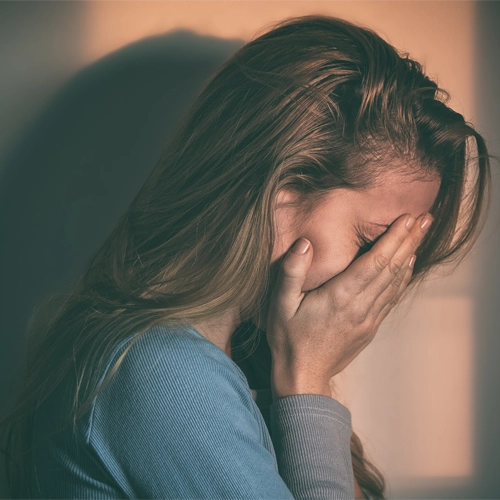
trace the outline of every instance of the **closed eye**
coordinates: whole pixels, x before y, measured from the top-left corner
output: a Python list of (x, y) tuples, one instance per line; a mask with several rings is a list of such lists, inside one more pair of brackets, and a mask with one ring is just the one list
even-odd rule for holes
[(358, 244), (360, 248), (358, 253), (357, 256), (361, 255), (365, 253), (371, 249), (374, 244), (376, 240), (369, 240), (360, 235)]

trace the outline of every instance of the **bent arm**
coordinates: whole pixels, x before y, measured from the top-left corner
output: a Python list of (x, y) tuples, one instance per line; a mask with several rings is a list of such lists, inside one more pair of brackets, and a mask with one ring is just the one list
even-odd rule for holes
[(313, 394), (300, 394), (277, 399), (271, 404), (270, 413), (271, 434), (276, 452), (280, 474), (296, 498), (347, 499), (354, 499), (354, 480), (350, 447), (350, 440), (352, 432), (350, 411), (331, 397)]

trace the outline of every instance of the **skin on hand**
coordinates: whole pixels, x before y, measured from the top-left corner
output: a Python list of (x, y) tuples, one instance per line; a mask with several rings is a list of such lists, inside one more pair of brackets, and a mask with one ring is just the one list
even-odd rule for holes
[(297, 239), (303, 237), (310, 241), (314, 250), (313, 260), (307, 274), (302, 291), (311, 291), (345, 270), (359, 255), (371, 246), (364, 241), (372, 242), (382, 235), (395, 220), (404, 214), (409, 214), (416, 218), (430, 210), (437, 196), (441, 181), (434, 177), (424, 180), (412, 180), (402, 174), (391, 172), (384, 175), (376, 187), (357, 191), (343, 188), (332, 190), (303, 222), (301, 218), (302, 210), (281, 205), (296, 200), (297, 195), (291, 190), (283, 189), (278, 195), (278, 206), (275, 217), (277, 238), (271, 261), (274, 262), (285, 254)]
[[(271, 286), (275, 279), (279, 261), (298, 238), (303, 237), (308, 239), (314, 247), (314, 256), (301, 291), (307, 292), (317, 288), (346, 269), (357, 257), (369, 249), (373, 241), (380, 237), (397, 218), (406, 213), (415, 217), (430, 210), (437, 196), (441, 181), (433, 176), (423, 180), (414, 180), (396, 172), (387, 172), (381, 179), (376, 187), (357, 191), (350, 189), (335, 189), (326, 195), (320, 204), (303, 220), (303, 211), (286, 205), (287, 202), (296, 201), (297, 194), (292, 190), (284, 188), (278, 194), (278, 204), (274, 215), (276, 239), (271, 258)], [(240, 322), (239, 309), (235, 308), (226, 312), (214, 320), (192, 323), (197, 330), (231, 357), (230, 344), (231, 335)], [(266, 331), (266, 322), (267, 312), (265, 307), (252, 320), (261, 330)], [(268, 304), (268, 297), (262, 302)]]
[[(298, 224), (294, 210), (285, 206), (280, 209), (280, 204), (295, 200), (293, 191), (282, 190), (279, 195), (279, 201), (276, 213), (276, 242), (272, 256), (273, 263), (285, 254), (292, 244), (301, 236), (310, 240), (314, 248), (314, 257), (302, 289), (305, 293), (315, 289), (342, 272), (357, 258), (371, 247), (371, 242), (376, 241), (398, 217), (406, 213), (415, 216), (428, 212), (435, 201), (440, 185), (439, 179), (431, 178), (424, 180), (410, 180), (395, 173), (388, 173), (377, 187), (360, 191), (337, 189), (332, 191), (304, 222)], [(232, 313), (225, 332), (219, 332), (217, 343), (231, 358), (230, 339), (238, 311)], [(265, 314), (252, 319), (262, 330), (266, 330)], [(354, 477), (355, 499), (366, 499)], [(331, 396), (336, 397), (332, 389)], [(332, 388), (332, 378), (329, 383)], [(254, 390), (252, 394), (255, 400)]]
[(329, 379), (344, 369), (373, 339), (381, 322), (391, 310), (410, 281), (412, 269), (409, 264), (415, 260), (412, 256), (421, 242), (429, 225), (426, 221), (433, 220), (428, 214), (423, 214), (416, 219), (408, 215), (400, 216), (384, 235), (374, 244), (373, 248), (355, 259), (347, 269), (318, 288), (304, 294), (304, 282), (312, 261), (314, 249), (306, 239), (298, 239), (297, 246), (306, 243), (301, 250), (293, 247), (283, 260), (270, 303), (267, 327), (267, 340), (273, 356), (272, 378), (273, 396), (280, 397), (293, 394), (311, 394), (330, 395)]

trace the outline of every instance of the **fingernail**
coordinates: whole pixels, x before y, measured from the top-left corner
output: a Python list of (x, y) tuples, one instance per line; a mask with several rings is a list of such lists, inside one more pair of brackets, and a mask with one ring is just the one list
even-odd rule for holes
[(426, 216), (421, 223), (421, 229), (425, 231), (429, 228), (433, 220), (430, 216)]
[(406, 227), (409, 231), (415, 223), (415, 218), (411, 216), (410, 216), (407, 218)]
[(409, 265), (410, 268), (412, 268), (414, 264), (416, 259), (416, 255), (413, 255), (410, 260)]
[(295, 244), (292, 249), (293, 252), (297, 254), (305, 254), (309, 247), (310, 243), (309, 241), (303, 238), (300, 238)]

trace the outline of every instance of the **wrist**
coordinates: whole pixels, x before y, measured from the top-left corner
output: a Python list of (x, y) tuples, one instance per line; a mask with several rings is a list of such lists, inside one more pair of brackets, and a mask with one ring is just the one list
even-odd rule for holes
[(273, 366), (271, 372), (271, 387), (273, 400), (293, 395), (306, 394), (314, 394), (333, 398), (329, 380), (324, 381), (313, 378), (310, 374), (298, 373), (291, 370), (279, 369)]

